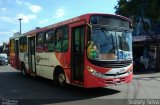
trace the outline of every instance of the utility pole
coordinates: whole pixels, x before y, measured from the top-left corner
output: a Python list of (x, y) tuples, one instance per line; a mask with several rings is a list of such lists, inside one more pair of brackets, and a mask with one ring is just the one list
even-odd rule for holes
[(19, 20), (20, 26), (20, 36), (21, 34), (21, 20), (24, 20), (21, 18), (17, 19)]

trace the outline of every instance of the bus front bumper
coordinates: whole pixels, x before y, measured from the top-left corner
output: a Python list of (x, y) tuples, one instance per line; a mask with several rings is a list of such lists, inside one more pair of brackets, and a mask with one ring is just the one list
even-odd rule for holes
[(132, 81), (133, 73), (131, 73), (125, 76), (117, 77), (113, 78), (115, 77), (109, 78), (104, 78), (96, 77), (92, 75), (88, 75), (88, 78), (86, 82), (86, 86), (84, 87), (88, 88), (101, 87), (105, 87), (103, 88), (114, 85), (118, 85), (122, 84), (129, 83)]

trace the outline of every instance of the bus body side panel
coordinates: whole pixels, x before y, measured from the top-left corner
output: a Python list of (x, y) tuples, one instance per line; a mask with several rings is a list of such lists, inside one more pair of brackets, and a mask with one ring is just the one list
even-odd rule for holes
[(66, 77), (66, 81), (67, 83), (71, 83), (71, 76), (70, 63), (70, 50), (69, 49), (71, 48), (68, 48), (68, 51), (64, 53), (55, 53), (56, 58), (58, 61), (58, 65), (62, 67), (64, 71)]
[(14, 52), (10, 52), (10, 65), (14, 68), (18, 70), (20, 70), (21, 64), (20, 65), (19, 51), (19, 38), (16, 38), (11, 40), (14, 40), (14, 46), (13, 44), (14, 48)]
[(24, 63), (26, 68), (28, 68), (26, 64), (26, 57), (24, 56), (28, 53), (23, 52), (21, 53), (20, 51), (19, 56), (20, 64), (20, 68), (21, 66), (22, 61)]
[(16, 57), (15, 53), (10, 53), (10, 64), (13, 68), (17, 69), (16, 64)]
[(36, 58), (35, 63), (36, 61), (36, 67), (37, 75), (44, 77), (44, 78), (53, 79), (54, 68), (58, 65), (60, 65), (59, 60), (57, 58), (55, 53), (53, 52), (43, 52), (41, 53), (36, 53)]

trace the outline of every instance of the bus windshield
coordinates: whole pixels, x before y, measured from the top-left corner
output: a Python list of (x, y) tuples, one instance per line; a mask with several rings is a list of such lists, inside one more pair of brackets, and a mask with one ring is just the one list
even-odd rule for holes
[(91, 38), (89, 42), (87, 53), (88, 54), (88, 58), (95, 60), (109, 60), (132, 59), (132, 36), (131, 32), (125, 31), (117, 32), (119, 31), (112, 30), (108, 30), (105, 28), (97, 28), (99, 29), (93, 28), (91, 31)]

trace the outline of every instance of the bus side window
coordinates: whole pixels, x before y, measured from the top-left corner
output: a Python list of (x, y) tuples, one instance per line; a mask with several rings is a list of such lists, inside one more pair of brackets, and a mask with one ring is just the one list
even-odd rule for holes
[(54, 51), (54, 32), (55, 34), (54, 30), (49, 30), (51, 31), (46, 32), (45, 37), (45, 50), (46, 52), (50, 52)]
[(62, 27), (64, 28), (57, 29), (55, 39), (55, 51), (60, 52), (66, 52), (68, 49), (68, 27)]
[(27, 51), (27, 37), (25, 36), (21, 37), (20, 36), (19, 42), (20, 40), (19, 44), (20, 42), (20, 52), (22, 53)]
[(25, 36), (23, 40), (23, 51), (26, 52), (27, 52), (27, 37)]
[(60, 52), (62, 51), (62, 42), (63, 30), (62, 29), (58, 29), (56, 32), (55, 41), (55, 51)]
[(39, 52), (43, 52), (44, 48), (44, 33), (39, 33), (36, 38), (36, 51)]
[(23, 49), (23, 37), (20, 37), (19, 42), (20, 45), (19, 46), (20, 52), (24, 52)]
[(66, 52), (68, 49), (68, 43), (69, 45), (68, 41), (69, 43), (68, 39), (69, 41), (68, 34), (69, 31), (67, 30), (70, 28), (66, 27), (65, 27), (63, 32), (64, 32), (63, 45), (63, 52)]

